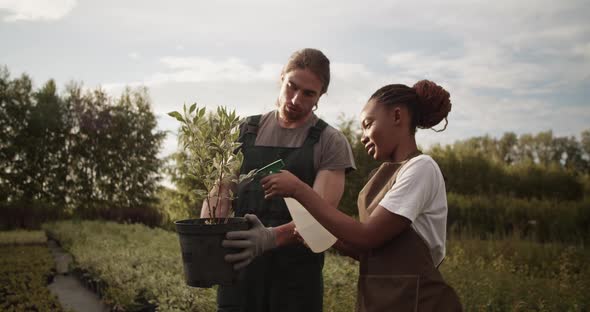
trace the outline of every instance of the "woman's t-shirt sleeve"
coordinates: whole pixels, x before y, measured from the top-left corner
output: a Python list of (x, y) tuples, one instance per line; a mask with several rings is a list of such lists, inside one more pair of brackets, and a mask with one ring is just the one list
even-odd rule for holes
[(432, 192), (435, 187), (436, 175), (436, 169), (431, 162), (426, 159), (418, 159), (415, 161), (411, 161), (402, 168), (399, 173), (395, 183), (392, 188), (384, 197), (379, 204), (391, 212), (402, 216), (414, 222), (417, 216), (421, 213), (428, 204), (432, 197)]

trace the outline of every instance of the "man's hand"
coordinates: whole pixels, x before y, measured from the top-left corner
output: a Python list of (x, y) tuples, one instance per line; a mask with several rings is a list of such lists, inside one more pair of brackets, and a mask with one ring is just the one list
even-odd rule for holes
[(271, 228), (266, 228), (256, 216), (252, 214), (246, 214), (245, 217), (251, 224), (251, 229), (244, 231), (238, 231), (228, 232), (226, 235), (226, 240), (223, 240), (222, 245), (223, 247), (232, 248), (239, 248), (244, 250), (237, 253), (229, 254), (225, 256), (225, 260), (228, 262), (234, 263), (234, 269), (238, 270), (248, 265), (253, 259), (262, 254), (267, 250), (271, 249), (276, 247), (276, 240), (274, 232)]
[(305, 247), (309, 248), (308, 244), (307, 244), (303, 238), (297, 230), (296, 227), (293, 232), (294, 237), (298, 240), (297, 241), (304, 245)]

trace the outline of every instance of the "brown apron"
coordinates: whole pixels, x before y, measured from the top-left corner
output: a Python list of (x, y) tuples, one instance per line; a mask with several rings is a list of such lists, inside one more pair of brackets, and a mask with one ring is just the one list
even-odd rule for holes
[[(372, 249), (360, 256), (360, 274), (358, 283), (357, 312), (405, 311), (463, 311), (458, 297), (452, 288), (445, 283), (440, 273), (433, 263), (431, 255), (425, 241), (410, 227), (379, 248)], [(383, 163), (359, 194), (358, 201), (359, 216), (361, 222), (366, 222), (373, 211), (396, 181), (399, 170), (408, 160), (400, 163)]]

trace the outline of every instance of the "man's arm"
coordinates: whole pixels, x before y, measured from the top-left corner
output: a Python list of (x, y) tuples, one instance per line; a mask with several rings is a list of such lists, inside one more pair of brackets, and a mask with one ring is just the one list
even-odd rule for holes
[[(345, 179), (345, 169), (340, 169), (336, 170), (319, 170), (314, 181), (313, 189), (317, 194), (330, 204), (326, 209), (333, 209), (329, 207), (338, 207), (340, 201), (344, 191)], [(273, 229), (276, 239), (276, 243), (277, 247), (299, 242), (294, 232), (295, 227), (294, 222), (291, 222), (274, 228)]]

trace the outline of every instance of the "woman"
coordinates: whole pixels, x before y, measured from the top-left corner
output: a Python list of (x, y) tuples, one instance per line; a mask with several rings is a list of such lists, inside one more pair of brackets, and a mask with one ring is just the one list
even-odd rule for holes
[(431, 128), (446, 118), (451, 108), (449, 93), (431, 81), (423, 80), (410, 87), (398, 84), (388, 85), (376, 91), (370, 98), (361, 113), (362, 141), (370, 157), (383, 162), (359, 194), (358, 203), (360, 222), (331, 207), (307, 185), (285, 170), (261, 180), (266, 199), (275, 196), (294, 197), (328, 230), (339, 239), (337, 248), (360, 261), (360, 273), (358, 285), (357, 311), (461, 311), (460, 301), (452, 288), (445, 283), (437, 268), (443, 260), (445, 253), (447, 207), (445, 184), (439, 167), (430, 156), (422, 155), (417, 148), (415, 137), (416, 128)]

